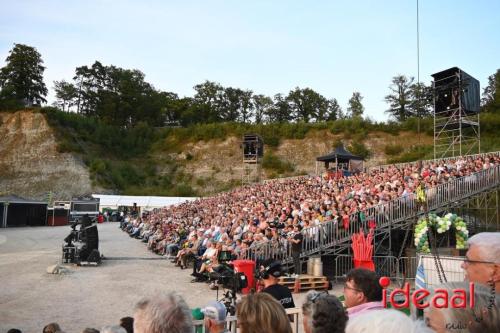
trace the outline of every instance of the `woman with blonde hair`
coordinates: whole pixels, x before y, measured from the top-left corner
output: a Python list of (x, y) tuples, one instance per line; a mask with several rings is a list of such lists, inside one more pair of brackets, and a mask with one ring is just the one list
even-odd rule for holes
[(291, 333), (292, 331), (289, 320), (284, 309), (281, 304), (270, 295), (266, 293), (259, 293), (255, 294), (250, 294), (243, 297), (236, 307), (237, 323), (241, 333), (266, 333), (270, 332), (277, 333)]

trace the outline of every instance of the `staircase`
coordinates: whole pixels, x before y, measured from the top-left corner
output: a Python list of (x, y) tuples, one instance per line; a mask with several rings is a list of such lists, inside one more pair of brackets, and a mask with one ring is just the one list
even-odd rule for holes
[[(405, 230), (411, 227), (418, 218), (425, 213), (419, 208), (413, 195), (409, 195), (368, 209), (363, 212), (366, 218), (362, 222), (358, 213), (350, 215), (348, 228), (344, 229), (341, 223), (328, 222), (303, 230), (304, 240), (301, 258), (305, 259), (313, 254), (344, 254), (351, 244), (351, 235), (361, 229), (367, 230), (367, 220), (376, 222), (375, 239), (389, 237), (392, 230)], [(492, 168), (478, 172), (474, 174), (447, 182), (426, 190), (427, 203), (429, 211), (440, 213), (451, 206), (456, 206), (479, 194), (500, 189), (500, 164)], [(266, 244), (266, 246), (251, 250), (247, 254), (247, 258), (254, 260), (272, 258), (279, 260), (286, 265), (291, 263), (291, 256), (290, 249), (283, 246), (273, 246)]]

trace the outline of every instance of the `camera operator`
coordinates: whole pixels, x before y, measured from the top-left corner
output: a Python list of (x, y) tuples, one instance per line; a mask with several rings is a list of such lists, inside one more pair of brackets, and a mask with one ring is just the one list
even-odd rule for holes
[(295, 306), (292, 295), (289, 289), (286, 287), (278, 284), (278, 279), (281, 275), (282, 267), (280, 263), (271, 259), (264, 262), (264, 265), (260, 267), (258, 276), (261, 284), (265, 288), (261, 291), (269, 294), (279, 301), (281, 305), (285, 308), (294, 308)]
[(297, 277), (301, 274), (300, 255), (302, 248), (303, 236), (301, 232), (302, 228), (299, 224), (295, 224), (297, 225), (294, 225), (294, 231), (292, 235), (291, 235), (287, 238), (288, 240), (291, 244), (291, 250), (293, 259), (295, 275)]

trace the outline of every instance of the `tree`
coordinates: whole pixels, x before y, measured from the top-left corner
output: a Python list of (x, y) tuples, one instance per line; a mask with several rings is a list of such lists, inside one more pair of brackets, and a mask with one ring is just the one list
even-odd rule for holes
[(328, 112), (328, 100), (320, 94), (309, 88), (301, 89), (297, 86), (294, 90), (290, 91), (287, 99), (289, 102), (293, 116), (297, 120), (305, 121), (306, 123), (314, 119), (318, 121), (324, 121)]
[(348, 106), (347, 110), (351, 116), (352, 117), (361, 117), (364, 111), (364, 107), (362, 104), (362, 100), (363, 98), (359, 92), (353, 92), (353, 94), (351, 98), (350, 98), (348, 102)]
[(342, 113), (343, 115), (342, 109), (338, 103), (338, 102), (335, 98), (328, 101), (328, 112), (327, 112), (325, 120), (327, 121), (331, 121), (336, 120), (340, 118), (342, 118)]
[(203, 122), (215, 122), (223, 120), (223, 115), (221, 111), (222, 104), (224, 93), (224, 89), (219, 83), (213, 82), (207, 80), (204, 83), (196, 85), (194, 88), (196, 92), (194, 98), (195, 102), (200, 104), (198, 111), (202, 113), (201, 117), (203, 120)]
[(236, 88), (229, 87), (225, 88), (219, 106), (219, 111), (220, 117), (222, 121), (234, 122), (240, 117), (240, 113), (242, 105), (242, 100), (243, 90)]
[(252, 98), (252, 104), (254, 105), (255, 113), (255, 123), (259, 124), (265, 121), (264, 116), (269, 113), (269, 109), (273, 106), (273, 101), (270, 97), (260, 94), (258, 95), (254, 95)]
[(0, 69), (0, 86), (1, 92), (0, 96), (2, 104), (9, 101), (14, 101), (25, 106), (31, 106), (35, 104), (39, 104), (46, 102), (47, 89), (43, 80), (43, 73), (45, 69), (40, 53), (33, 47), (21, 44), (14, 44), (14, 48), (10, 51), (6, 61), (7, 65)]
[(240, 113), (240, 119), (243, 123), (247, 123), (250, 119), (252, 117), (254, 108), (252, 96), (253, 96), (253, 91), (249, 90), (244, 90), (240, 96), (240, 102), (241, 106)]
[(500, 112), (500, 69), (498, 69), (495, 74), (490, 75), (488, 78), (488, 85), (484, 88), (482, 96), (483, 96), (481, 103), (484, 112)]
[(433, 96), (432, 87), (424, 85), (426, 84), (421, 82), (419, 83), (415, 83), (410, 86), (411, 99), (410, 103), (408, 107), (411, 116), (424, 117), (428, 116), (432, 113), (433, 105)]
[(274, 105), (270, 108), (268, 110), (267, 116), (270, 122), (286, 122), (292, 120), (291, 107), (287, 99), (281, 94), (276, 94), (274, 97)]
[(399, 75), (392, 78), (392, 83), (389, 87), (391, 94), (385, 96), (385, 100), (389, 105), (389, 109), (385, 112), (392, 115), (395, 119), (399, 121), (403, 121), (411, 116), (410, 104), (412, 101), (412, 94), (411, 87), (413, 83), (414, 79), (413, 77), (407, 77), (403, 75)]
[(69, 83), (64, 80), (59, 81), (54, 81), (54, 89), (57, 99), (54, 103), (54, 106), (61, 107), (63, 111), (69, 110), (70, 112), (71, 107), (75, 105), (78, 94), (78, 90), (73, 84)]

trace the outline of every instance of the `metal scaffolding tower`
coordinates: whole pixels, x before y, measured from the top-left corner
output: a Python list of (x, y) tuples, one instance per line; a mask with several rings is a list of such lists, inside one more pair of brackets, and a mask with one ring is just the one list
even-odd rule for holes
[(242, 184), (249, 184), (261, 181), (261, 165), (263, 154), (264, 145), (261, 137), (255, 134), (245, 134), (242, 143), (241, 147), (243, 148), (243, 163)]
[(434, 97), (434, 158), (448, 157), (466, 155), (476, 153), (480, 153), (480, 127), (479, 116), (480, 100), (479, 81), (478, 81), (457, 67), (454, 67), (432, 75), (434, 79), (433, 83)]

